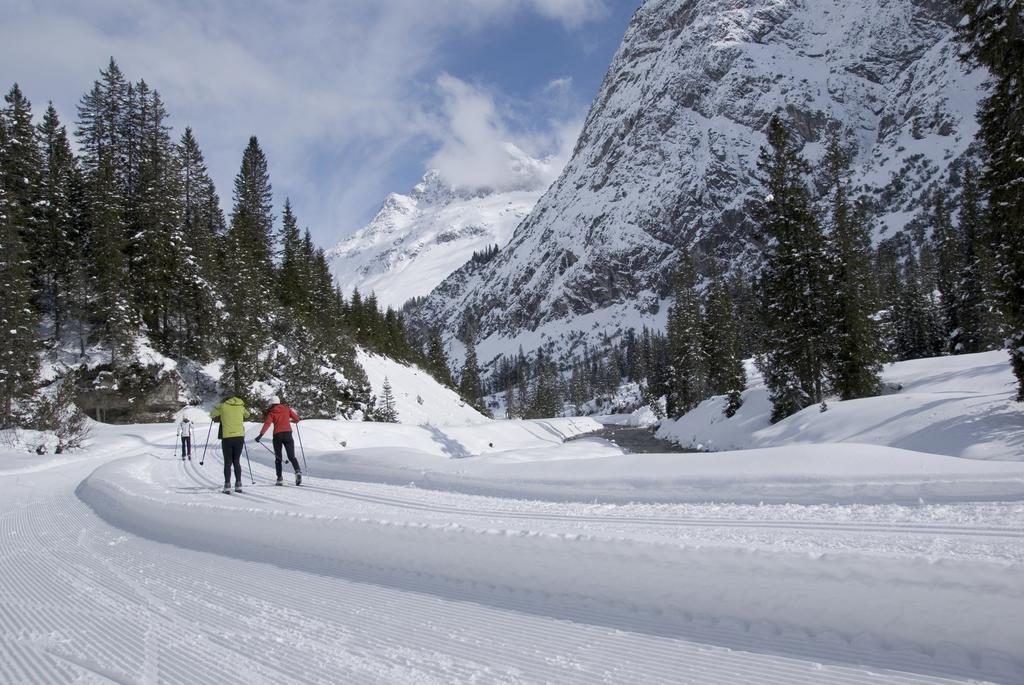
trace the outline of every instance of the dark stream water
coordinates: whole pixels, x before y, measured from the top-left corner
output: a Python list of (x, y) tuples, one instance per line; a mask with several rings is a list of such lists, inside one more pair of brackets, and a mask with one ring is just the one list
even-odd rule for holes
[(598, 437), (608, 440), (629, 453), (695, 452), (696, 450), (682, 447), (675, 443), (657, 438), (652, 430), (645, 428), (622, 426), (607, 426), (599, 431), (579, 436), (579, 438)]

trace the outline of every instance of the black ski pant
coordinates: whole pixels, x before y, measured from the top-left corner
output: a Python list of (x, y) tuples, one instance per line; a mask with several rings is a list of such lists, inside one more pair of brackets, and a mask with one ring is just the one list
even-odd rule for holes
[(240, 461), (244, 446), (244, 437), (238, 437), (226, 438), (222, 440), (222, 449), (224, 465), (224, 480), (226, 485), (230, 483), (230, 479), (232, 467), (234, 471), (236, 485), (240, 485), (242, 469)]
[(185, 456), (191, 457), (192, 452), (191, 443), (191, 438), (188, 436), (181, 436), (182, 448), (182, 453), (181, 455), (183, 460), (187, 457)]
[(293, 468), (297, 472), (300, 470), (298, 461), (295, 456), (295, 449), (293, 437), (291, 431), (284, 431), (273, 434), (273, 445), (275, 457), (275, 462), (276, 474), (278, 479), (282, 479), (282, 448), (286, 450), (288, 459)]

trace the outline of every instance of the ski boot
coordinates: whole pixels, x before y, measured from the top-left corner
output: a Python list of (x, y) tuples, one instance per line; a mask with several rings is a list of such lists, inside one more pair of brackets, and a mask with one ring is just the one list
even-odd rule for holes
[(225, 483), (222, 492), (225, 494), (230, 494), (231, 490), (230, 487), (230, 483)]
[(302, 482), (302, 475), (300, 471), (296, 471), (295, 474), (295, 482), (296, 486), (300, 486)]
[(278, 477), (275, 484), (277, 486), (283, 486), (283, 479), (282, 477)]
[(236, 483), (234, 488), (234, 492), (238, 493), (242, 493), (243, 492), (242, 487), (240, 482)]

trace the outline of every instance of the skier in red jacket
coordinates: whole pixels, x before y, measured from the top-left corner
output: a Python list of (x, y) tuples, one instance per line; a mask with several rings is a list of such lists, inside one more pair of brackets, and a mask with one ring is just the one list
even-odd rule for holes
[(276, 485), (283, 486), (282, 469), (282, 446), (287, 452), (288, 459), (294, 469), (296, 485), (301, 485), (302, 475), (295, 454), (291, 423), (298, 423), (300, 419), (299, 415), (286, 404), (281, 403), (280, 398), (275, 396), (271, 399), (272, 404), (261, 430), (255, 441), (259, 442), (270, 426), (273, 424), (273, 445), (277, 478)]

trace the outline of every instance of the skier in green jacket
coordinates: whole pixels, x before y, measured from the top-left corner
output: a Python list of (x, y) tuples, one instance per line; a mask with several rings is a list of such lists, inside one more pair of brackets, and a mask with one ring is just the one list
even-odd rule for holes
[(240, 460), (244, 447), (244, 420), (252, 413), (245, 406), (243, 401), (237, 397), (231, 397), (215, 407), (211, 413), (212, 420), (221, 424), (219, 434), (222, 441), (222, 451), (224, 459), (224, 493), (230, 493), (230, 478), (233, 466), (235, 476), (235, 492), (242, 492), (241, 479), (241, 465)]

